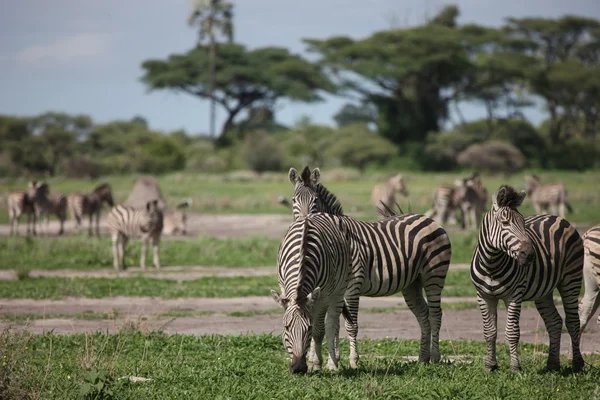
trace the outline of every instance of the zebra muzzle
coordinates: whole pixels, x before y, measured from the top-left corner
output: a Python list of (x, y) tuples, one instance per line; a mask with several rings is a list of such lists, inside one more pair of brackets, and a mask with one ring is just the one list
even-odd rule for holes
[(290, 365), (290, 372), (293, 373), (305, 373), (308, 371), (308, 367), (306, 361), (306, 357), (304, 356), (300, 357), (292, 356), (291, 362)]

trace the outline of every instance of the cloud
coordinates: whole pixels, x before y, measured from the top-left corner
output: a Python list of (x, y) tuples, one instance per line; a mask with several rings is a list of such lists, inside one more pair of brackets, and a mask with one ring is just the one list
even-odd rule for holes
[(113, 35), (104, 33), (81, 33), (74, 35), (60, 37), (49, 43), (45, 44), (36, 44), (25, 48), (18, 52), (15, 57), (18, 64), (35, 65), (44, 63), (44, 65), (53, 64), (62, 65), (76, 62), (94, 60), (106, 57), (110, 55), (113, 41)]

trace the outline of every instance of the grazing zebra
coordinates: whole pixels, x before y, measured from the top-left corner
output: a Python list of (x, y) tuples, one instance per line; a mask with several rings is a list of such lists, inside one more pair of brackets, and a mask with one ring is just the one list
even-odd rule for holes
[[(342, 218), (324, 213), (319, 213), (300, 218), (292, 223), (281, 244), (278, 253), (278, 272), (281, 295), (271, 289), (272, 298), (286, 310), (283, 317), (283, 344), (291, 358), (290, 370), (293, 374), (322, 369), (322, 341), (326, 333), (329, 356), (326, 368), (337, 371), (339, 359), (338, 339), (339, 335), (339, 317), (344, 307), (344, 296), (351, 275), (350, 261), (351, 253), (349, 241)], [(309, 362), (307, 366), (306, 357), (310, 344)]]
[[(375, 222), (363, 222), (344, 215), (342, 208), (336, 197), (320, 184), (320, 172), (318, 167), (311, 172), (306, 166), (301, 175), (292, 167), (289, 172), (289, 180), (295, 186), (292, 199), (294, 219), (305, 216), (308, 212), (318, 211), (340, 216), (349, 230), (351, 235), (353, 277), (345, 296), (350, 317), (345, 316), (350, 345), (350, 365), (355, 369), (358, 359), (358, 354), (356, 350), (356, 339), (358, 332), (358, 314), (359, 302), (358, 295), (372, 297), (390, 296), (401, 291), (409, 307), (417, 319), (421, 329), (421, 343), (419, 360), (424, 362), (440, 360), (439, 345), (439, 334), (442, 316), (440, 299), (451, 257), (451, 245), (446, 231), (435, 221), (422, 215), (410, 214), (389, 217)], [(423, 296), (423, 289), (427, 297), (427, 303)]]
[(174, 235), (179, 233), (183, 235), (187, 234), (187, 215), (185, 209), (191, 206), (193, 200), (189, 199), (177, 205), (175, 210), (167, 209), (162, 211), (164, 215), (163, 230), (162, 234), (169, 235)]
[[(600, 225), (596, 225), (587, 231), (582, 237), (584, 249), (584, 267), (583, 272), (584, 278), (585, 292), (584, 296), (579, 305), (581, 330), (583, 331), (592, 316), (596, 311), (600, 305), (600, 296), (598, 296), (600, 289)], [(600, 326), (600, 315), (597, 322)]]
[(542, 185), (540, 178), (535, 175), (528, 175), (524, 177), (526, 182), (527, 192), (533, 203), (537, 215), (542, 214), (542, 212), (548, 212), (548, 208), (553, 215), (558, 215), (564, 218), (565, 216), (565, 207), (571, 214), (573, 211), (572, 207), (567, 200), (567, 191), (563, 184), (556, 184)]
[(60, 224), (60, 228), (58, 234), (61, 235), (64, 233), (64, 223), (66, 219), (67, 209), (67, 198), (63, 193), (57, 192), (50, 192), (47, 183), (32, 181), (29, 184), (29, 193), (31, 198), (33, 198), (33, 203), (36, 216), (36, 219), (42, 220), (42, 217), (45, 217), (45, 227), (43, 230), (45, 235), (48, 235), (49, 219), (50, 214), (54, 214), (59, 218)]
[[(48, 188), (47, 185), (41, 186), (32, 185), (34, 186), (30, 186), (30, 190), (25, 192), (23, 191), (9, 193), (8, 200), (8, 208), (11, 227), (10, 234), (13, 235), (18, 235), (20, 217), (24, 212), (27, 216), (27, 236), (33, 231), (33, 235), (36, 235), (36, 216), (34, 206), (34, 200), (38, 197), (46, 197)], [(30, 223), (33, 218), (31, 226), (34, 228), (31, 231)]]
[(160, 237), (163, 227), (163, 216), (162, 212), (158, 206), (158, 200), (152, 200), (146, 204), (146, 210), (139, 210), (118, 205), (111, 210), (107, 217), (107, 223), (112, 239), (113, 263), (115, 270), (125, 269), (125, 251), (129, 238), (141, 237), (142, 246), (140, 262), (140, 267), (145, 270), (145, 265), (148, 241), (151, 237), (153, 248), (153, 264), (156, 269), (160, 269), (159, 250)]
[(471, 266), (471, 278), (477, 290), (478, 303), (483, 319), (483, 331), (488, 350), (484, 368), (488, 371), (497, 368), (496, 349), (498, 300), (504, 300), (507, 310), (506, 337), (510, 347), (510, 364), (513, 371), (520, 370), (517, 348), (520, 336), (519, 321), (522, 301), (534, 301), (549, 334), (550, 349), (547, 364), (547, 370), (557, 370), (560, 366), (559, 356), (562, 320), (554, 304), (553, 291), (557, 288), (562, 300), (566, 317), (566, 326), (571, 338), (574, 371), (580, 371), (584, 365), (580, 350), (580, 327), (578, 313), (578, 295), (581, 287), (582, 275), (583, 249), (582, 241), (575, 228), (561, 217), (548, 215), (523, 217), (517, 210), (526, 195), (524, 191), (517, 193), (511, 186), (502, 185), (492, 198), (492, 209), (484, 216)]
[[(398, 174), (388, 179), (386, 183), (380, 184), (373, 187), (371, 200), (373, 205), (377, 208), (383, 210), (391, 210), (396, 204), (395, 195), (396, 191), (406, 197), (410, 194), (409, 193), (405, 185), (405, 179), (403, 175)], [(388, 216), (387, 215), (386, 211), (382, 215), (382, 217)], [(382, 204), (384, 208), (381, 208)]]
[(88, 214), (89, 218), (88, 236), (93, 236), (92, 227), (92, 220), (95, 215), (96, 236), (100, 236), (99, 229), (99, 222), (102, 205), (105, 201), (112, 208), (114, 204), (111, 185), (104, 183), (95, 188), (91, 193), (73, 193), (68, 198), (68, 203), (70, 212), (76, 223), (76, 230), (80, 229), (83, 216)]

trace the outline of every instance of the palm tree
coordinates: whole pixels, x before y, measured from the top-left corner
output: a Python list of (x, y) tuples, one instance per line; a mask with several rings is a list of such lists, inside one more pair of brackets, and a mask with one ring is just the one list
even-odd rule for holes
[(233, 43), (233, 3), (222, 0), (191, 0), (191, 11), (188, 20), (188, 24), (194, 26), (198, 26), (198, 45), (201, 45), (208, 36), (210, 52), (209, 63), (209, 91), (211, 96), (210, 103), (210, 137), (214, 139), (215, 131), (215, 113), (216, 109), (213, 95), (215, 83), (216, 45), (218, 35), (222, 35), (229, 43)]

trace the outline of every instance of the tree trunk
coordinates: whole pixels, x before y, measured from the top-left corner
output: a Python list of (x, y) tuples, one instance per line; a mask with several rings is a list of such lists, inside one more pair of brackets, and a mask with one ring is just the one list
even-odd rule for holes
[(214, 140), (215, 134), (215, 126), (216, 110), (216, 106), (214, 98), (215, 77), (216, 63), (216, 42), (214, 34), (211, 31), (210, 38), (210, 53), (209, 64), (210, 74), (209, 91), (211, 95), (209, 116), (210, 120), (210, 138)]
[(225, 147), (231, 143), (233, 139), (230, 132), (234, 127), (234, 120), (237, 115), (243, 108), (239, 106), (228, 110), (228, 116), (221, 129), (220, 135), (215, 141), (216, 147)]

